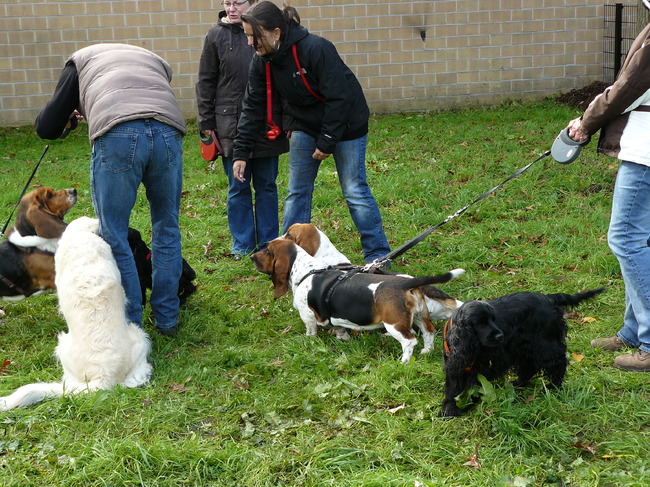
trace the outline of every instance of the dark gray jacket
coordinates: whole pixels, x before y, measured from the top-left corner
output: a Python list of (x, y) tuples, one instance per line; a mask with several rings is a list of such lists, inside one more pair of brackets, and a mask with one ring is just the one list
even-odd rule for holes
[[(247, 46), (247, 39), (241, 24), (233, 24), (223, 20), (226, 12), (221, 12), (218, 24), (210, 29), (206, 35), (199, 65), (198, 81), (196, 85), (199, 130), (215, 130), (226, 156), (233, 157), (233, 142), (237, 134), (237, 125), (241, 112), (241, 105), (248, 80), (250, 61), (254, 54), (253, 46)], [(266, 157), (278, 155), (288, 151), (288, 141), (283, 135), (274, 141), (267, 140), (265, 127), (260, 127), (253, 135), (254, 142), (249, 157)], [(273, 104), (273, 119), (280, 123), (282, 116), (280, 100), (276, 98)], [(263, 106), (264, 115), (266, 119), (266, 105)]]

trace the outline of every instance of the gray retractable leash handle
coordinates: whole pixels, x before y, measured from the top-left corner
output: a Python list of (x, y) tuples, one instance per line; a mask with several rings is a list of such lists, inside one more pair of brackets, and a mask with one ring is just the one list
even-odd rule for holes
[(564, 128), (560, 133), (555, 140), (551, 148), (551, 155), (554, 160), (562, 164), (568, 164), (573, 162), (579, 155), (583, 146), (587, 145), (590, 141), (591, 137), (587, 138), (585, 141), (581, 142), (576, 141), (569, 136), (568, 128)]

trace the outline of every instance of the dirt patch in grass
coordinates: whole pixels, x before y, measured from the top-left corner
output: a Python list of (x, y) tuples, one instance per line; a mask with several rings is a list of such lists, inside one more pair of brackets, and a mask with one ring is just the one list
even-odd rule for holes
[(610, 84), (596, 81), (580, 89), (575, 89), (557, 96), (554, 100), (560, 103), (566, 104), (576, 109), (585, 110), (595, 97), (604, 91), (604, 89)]

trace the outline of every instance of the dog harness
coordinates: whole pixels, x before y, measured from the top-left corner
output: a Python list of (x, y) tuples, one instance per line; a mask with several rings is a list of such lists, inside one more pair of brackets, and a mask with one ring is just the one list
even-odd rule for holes
[[(451, 353), (447, 338), (448, 332), (453, 326), (453, 321), (450, 317), (445, 324), (443, 331), (443, 342), (444, 354), (445, 358), (449, 357)], [(469, 366), (465, 368), (465, 372), (470, 373), (475, 363), (474, 359), (469, 365)]]

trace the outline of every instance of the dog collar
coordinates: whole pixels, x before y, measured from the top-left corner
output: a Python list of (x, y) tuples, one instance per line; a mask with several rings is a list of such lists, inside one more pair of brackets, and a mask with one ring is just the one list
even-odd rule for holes
[[(444, 355), (447, 359), (450, 356), (451, 352), (448, 342), (447, 338), (448, 332), (453, 326), (453, 321), (450, 317), (445, 324), (443, 331), (443, 343)], [(475, 360), (473, 360), (468, 367), (464, 368), (465, 372), (470, 373), (475, 363)]]

